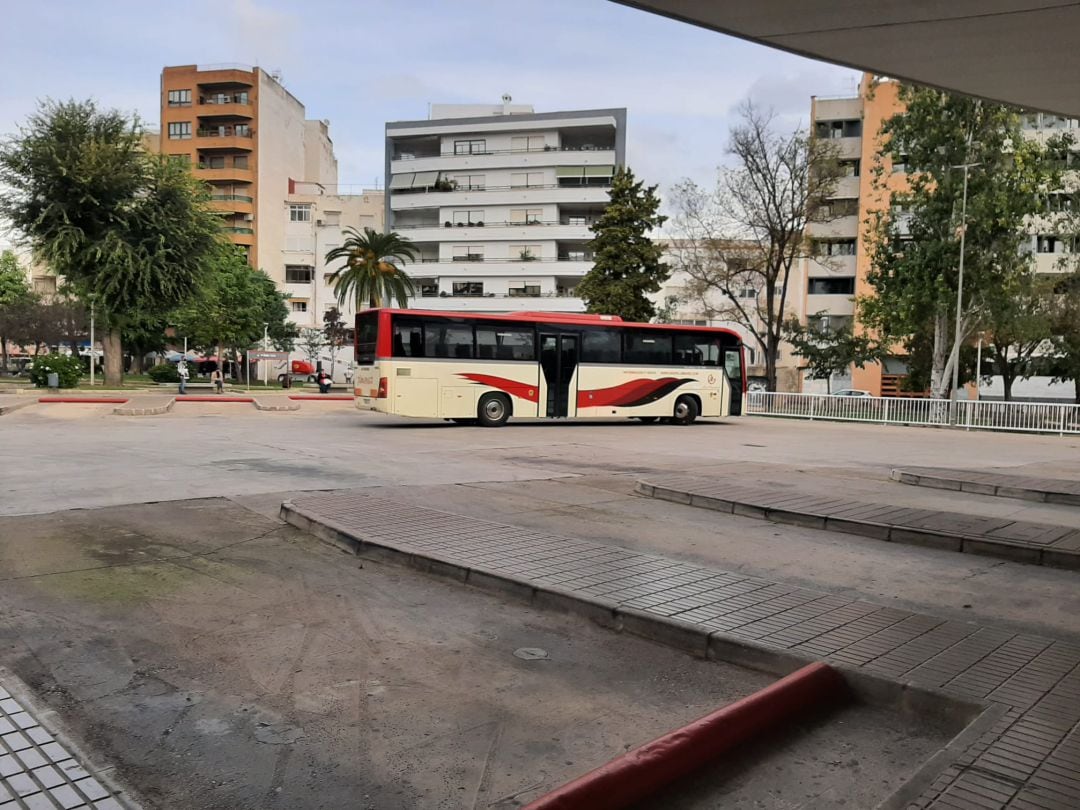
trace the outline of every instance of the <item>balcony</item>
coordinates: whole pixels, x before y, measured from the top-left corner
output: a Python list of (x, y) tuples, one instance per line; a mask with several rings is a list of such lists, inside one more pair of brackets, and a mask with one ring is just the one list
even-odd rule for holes
[(195, 176), (202, 180), (213, 183), (223, 183), (227, 182), (250, 183), (255, 181), (255, 169), (232, 166), (211, 168), (204, 164), (198, 164), (195, 168)]
[(252, 197), (243, 195), (229, 194), (211, 194), (209, 198), (211, 208), (216, 211), (223, 212), (229, 212), (249, 214), (254, 213), (253, 205), (254, 201)]
[(204, 127), (197, 130), (197, 149), (238, 149), (248, 151), (254, 148), (252, 141), (253, 135), (252, 130), (246, 125), (232, 126)]
[(616, 163), (615, 147), (590, 149), (548, 146), (542, 149), (496, 150), (459, 154), (446, 152), (435, 155), (418, 153), (412, 158), (397, 158), (391, 161), (391, 174), (422, 171), (463, 171), (469, 169), (489, 170), (502, 168), (572, 166), (610, 166)]
[(579, 203), (605, 204), (609, 201), (608, 190), (611, 185), (579, 186), (564, 186), (557, 184), (546, 184), (514, 187), (510, 186), (487, 186), (481, 189), (474, 188), (439, 191), (432, 189), (409, 193), (391, 192), (391, 211), (439, 207), (511, 205), (538, 203), (554, 203), (558, 204)]
[(806, 230), (807, 235), (816, 238), (857, 238), (859, 234), (859, 219), (857, 215), (840, 217), (822, 222), (814, 222), (808, 223)]
[(405, 268), (410, 276), (421, 277), (436, 276), (444, 278), (481, 277), (556, 277), (581, 278), (592, 269), (593, 263), (589, 260), (542, 258), (524, 261), (517, 257), (485, 257), (480, 260), (430, 259), (406, 264)]
[(436, 297), (425, 296), (411, 299), (410, 306), (419, 310), (500, 313), (527, 312), (535, 311), (546, 312), (564, 312), (579, 313), (585, 310), (583, 301), (574, 295), (553, 293), (539, 296), (517, 296), (490, 293), (481, 297), (444, 295)]
[(807, 295), (806, 302), (806, 311), (809, 316), (821, 312), (834, 316), (853, 316), (855, 307), (854, 298), (851, 294), (819, 295)]
[(539, 221), (531, 224), (507, 222), (478, 222), (460, 225), (451, 224), (448, 228), (445, 222), (441, 224), (413, 225), (402, 225), (395, 222), (394, 229), (414, 242), (439, 242), (464, 239), (486, 241), (490, 240), (509, 241), (544, 240), (590, 240), (593, 235), (585, 225), (568, 225), (553, 221)]

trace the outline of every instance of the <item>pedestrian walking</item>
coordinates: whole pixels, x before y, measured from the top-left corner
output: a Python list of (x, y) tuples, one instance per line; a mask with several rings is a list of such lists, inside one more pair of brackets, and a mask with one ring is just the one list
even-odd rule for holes
[(177, 370), (179, 375), (179, 394), (182, 395), (186, 394), (186, 385), (189, 378), (189, 372), (185, 361), (181, 360), (178, 364)]
[(211, 373), (210, 380), (214, 387), (215, 392), (218, 394), (223, 394), (223, 375), (220, 368), (215, 368)]

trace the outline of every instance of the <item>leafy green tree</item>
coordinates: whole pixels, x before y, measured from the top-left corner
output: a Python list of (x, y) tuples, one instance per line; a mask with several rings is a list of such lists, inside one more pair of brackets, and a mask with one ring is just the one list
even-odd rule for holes
[(234, 374), (241, 360), (242, 353), (263, 340), (264, 326), (276, 350), (291, 350), (297, 334), (296, 326), (288, 320), (287, 297), (278, 291), (273, 281), (262, 271), (251, 268), (242, 252), (230, 245), (220, 244), (209, 265), (210, 271), (208, 281), (190, 302), (174, 313), (172, 320), (176, 323), (180, 334), (187, 335), (190, 344), (203, 351), (214, 351), (218, 357), (224, 357), (223, 350), (237, 361)]
[(122, 329), (131, 313), (148, 311), (151, 304), (167, 310), (183, 304), (200, 286), (206, 259), (220, 240), (221, 220), (205, 203), (207, 192), (185, 166), (142, 150), (140, 123), (115, 110), (102, 111), (92, 101), (72, 102), (44, 101), (18, 134), (0, 147), (0, 213), (26, 238), (37, 256), (68, 283), (84, 301), (92, 296), (104, 327), (105, 375), (107, 385), (121, 385), (123, 368)]
[(1076, 269), (1056, 282), (1055, 291), (1050, 303), (1050, 315), (1052, 323), (1054, 357), (1052, 361), (1052, 373), (1056, 382), (1072, 381), (1074, 385), (1074, 401), (1080, 405), (1080, 269)]
[(663, 248), (650, 238), (649, 233), (663, 224), (667, 218), (659, 213), (660, 200), (656, 193), (657, 186), (645, 187), (628, 168), (621, 167), (616, 170), (609, 193), (609, 201), (601, 217), (590, 228), (594, 235), (589, 245), (594, 257), (594, 265), (577, 286), (577, 293), (584, 301), (588, 312), (615, 315), (631, 321), (647, 322), (657, 313), (648, 295), (658, 291), (669, 274), (668, 266), (662, 262)]
[(1053, 332), (1054, 283), (1051, 279), (1038, 277), (1031, 272), (1018, 274), (1007, 281), (1011, 286), (987, 297), (986, 312), (982, 323), (989, 346), (989, 357), (996, 373), (1002, 377), (1004, 401), (1011, 401), (1013, 385), (1017, 379), (1026, 379), (1035, 372), (1040, 349), (1047, 344)]
[(167, 342), (166, 331), (170, 324), (169, 313), (153, 308), (148, 311), (138, 311), (127, 314), (122, 331), (122, 342), (131, 355), (131, 373), (140, 374), (144, 372), (143, 363), (145, 356), (151, 352), (164, 352)]
[(327, 343), (331, 350), (331, 377), (335, 376), (337, 351), (346, 345), (347, 332), (348, 326), (341, 316), (341, 311), (337, 307), (333, 307), (323, 314), (323, 330)]
[[(953, 366), (960, 352), (954, 337), (959, 272), (960, 236), (964, 236), (964, 277), (960, 330), (962, 344), (990, 315), (991, 302), (1032, 271), (1030, 258), (1019, 251), (1027, 220), (1044, 209), (1042, 190), (1057, 185), (1058, 177), (1052, 159), (1053, 150), (1021, 135), (1017, 109), (921, 87), (903, 86), (899, 96), (906, 108), (883, 123), (881, 151), (874, 167), (874, 186), (890, 204), (870, 217), (866, 234), (872, 265), (866, 277), (875, 292), (859, 301), (859, 319), (885, 342), (902, 342), (919, 330), (929, 330), (932, 340), (930, 386), (934, 397), (948, 397)], [(886, 160), (911, 166), (906, 191), (890, 191), (887, 184)]]
[(329, 251), (325, 258), (327, 264), (343, 260), (344, 264), (332, 273), (331, 278), (339, 304), (354, 301), (357, 311), (366, 303), (371, 308), (382, 307), (396, 300), (399, 307), (407, 308), (409, 297), (414, 295), (415, 289), (412, 280), (401, 267), (400, 263), (414, 260), (418, 249), (415, 244), (395, 232), (379, 233), (367, 227), (362, 233), (354, 228), (344, 228), (345, 240), (341, 245)]
[(670, 250), (675, 268), (687, 279), (684, 289), (707, 318), (737, 322), (758, 346), (764, 359), (767, 389), (776, 390), (776, 366), (785, 321), (789, 316), (789, 284), (799, 263), (807, 259), (828, 263), (815, 254), (813, 241), (807, 237), (808, 225), (836, 219), (844, 213), (831, 202), (842, 170), (836, 143), (813, 137), (803, 130), (779, 131), (772, 116), (747, 103), (740, 111), (740, 121), (731, 129), (728, 150), (731, 164), (719, 170), (716, 186), (708, 190), (687, 179), (674, 188), (675, 236)]
[(827, 320), (827, 313), (819, 312), (809, 318), (805, 326), (794, 316), (784, 323), (784, 339), (792, 346), (794, 353), (806, 361), (806, 370), (810, 379), (826, 379), (827, 391), (831, 393), (831, 379), (833, 375), (845, 373), (853, 365), (861, 369), (868, 363), (876, 361), (881, 355), (880, 349), (870, 337), (864, 334), (854, 334), (850, 322), (836, 329), (822, 328), (817, 325)]
[(32, 296), (31, 289), (27, 281), (25, 273), (19, 265), (15, 254), (8, 249), (0, 253), (0, 370), (6, 371), (8, 360), (7, 342), (13, 335), (11, 330), (19, 310)]

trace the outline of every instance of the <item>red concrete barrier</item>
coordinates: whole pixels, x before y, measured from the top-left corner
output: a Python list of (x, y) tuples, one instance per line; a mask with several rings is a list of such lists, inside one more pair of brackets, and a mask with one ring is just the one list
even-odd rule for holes
[(789, 723), (798, 715), (845, 699), (848, 695), (847, 687), (839, 673), (823, 663), (813, 663), (763, 689), (620, 756), (606, 764), (531, 802), (524, 810), (617, 810), (638, 804), (652, 794), (721, 755), (782, 724)]
[(66, 403), (89, 404), (122, 404), (127, 402), (129, 398), (111, 397), (77, 397), (47, 396), (38, 398), (38, 403)]
[(252, 397), (215, 395), (177, 395), (176, 400), (182, 402), (219, 402), (252, 403), (256, 400)]
[(291, 400), (320, 401), (324, 400), (337, 401), (354, 401), (353, 395), (335, 395), (331, 394), (323, 395), (308, 394), (306, 395), (290, 395), (287, 397)]

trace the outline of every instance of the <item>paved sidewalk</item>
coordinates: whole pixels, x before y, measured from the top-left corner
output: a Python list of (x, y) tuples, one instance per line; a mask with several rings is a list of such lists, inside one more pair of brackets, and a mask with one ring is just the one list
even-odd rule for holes
[(892, 470), (891, 478), (903, 484), (1048, 503), (1056, 503), (1080, 506), (1080, 481), (1056, 478), (1048, 478), (932, 467), (905, 467)]
[(734, 480), (678, 475), (656, 475), (637, 481), (636, 491), (644, 495), (717, 511), (807, 527), (853, 534), (889, 541), (999, 557), (1015, 561), (1069, 569), (1080, 569), (1080, 531), (1074, 522), (1070, 525), (1049, 524), (933, 509), (916, 508), (866, 500), (836, 497), (766, 486), (744, 486)]
[(434, 573), (526, 598), (538, 606), (568, 607), (602, 622), (702, 655), (752, 658), (755, 650), (802, 661), (816, 660), (945, 693), (957, 698), (1000, 707), (1000, 719), (905, 806), (913, 810), (989, 810), (1008, 807), (1023, 810), (1080, 807), (1080, 647), (1059, 641), (919, 614), (595, 542), (582, 541), (408, 505), (354, 490), (300, 497), (281, 506), (288, 522), (368, 554), (385, 555)]
[(130, 399), (125, 403), (118, 405), (113, 410), (113, 415), (128, 416), (143, 416), (164, 414), (172, 410), (175, 403), (175, 397), (170, 395), (140, 395)]
[[(40, 721), (38, 713), (26, 698), (13, 696), (0, 679), (0, 810), (131, 810), (135, 806), (128, 801), (122, 801), (104, 784), (100, 774), (94, 774), (79, 757), (57, 739)], [(14, 692), (14, 684), (9, 680), (8, 685)]]
[(7, 414), (36, 403), (38, 398), (34, 397), (13, 395), (0, 395), (0, 416)]

